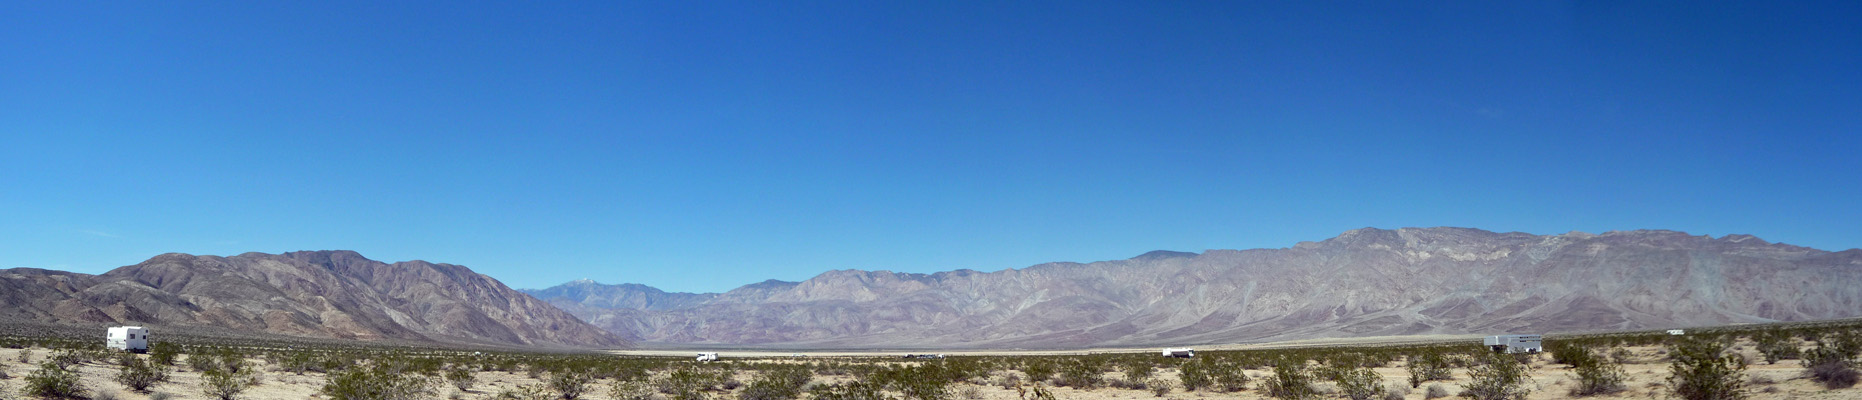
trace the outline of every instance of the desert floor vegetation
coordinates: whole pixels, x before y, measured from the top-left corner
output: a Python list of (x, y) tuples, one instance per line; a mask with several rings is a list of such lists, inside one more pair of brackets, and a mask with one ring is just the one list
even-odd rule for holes
[(1231, 351), (1201, 351), (1192, 359), (1164, 358), (1148, 352), (1059, 355), (1006, 354), (906, 360), (892, 355), (735, 358), (700, 363), (684, 357), (624, 356), (600, 353), (561, 353), (263, 342), (240, 345), (234, 340), (158, 344), (150, 355), (108, 351), (90, 340), (0, 335), (0, 399), (62, 398), (109, 399), (346, 399), (841, 400), (1227, 399), (1282, 398), (1416, 400), (1443, 398), (1539, 399), (1656, 399), (1673, 398), (1862, 399), (1862, 388), (1854, 388), (1858, 354), (1862, 352), (1862, 322), (1820, 324), (1787, 324), (1694, 330), (1684, 337), (1652, 332), (1546, 336), (1549, 354), (1498, 356), (1472, 342), (1373, 344)]

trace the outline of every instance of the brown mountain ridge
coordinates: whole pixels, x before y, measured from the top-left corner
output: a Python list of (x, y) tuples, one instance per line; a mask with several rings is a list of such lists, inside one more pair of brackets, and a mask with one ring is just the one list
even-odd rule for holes
[(166, 326), (200, 326), (303, 337), (364, 340), (395, 340), (448, 343), (564, 347), (623, 347), (631, 344), (552, 306), (462, 266), (421, 261), (386, 263), (368, 259), (353, 251), (305, 251), (280, 254), (248, 253), (229, 257), (164, 254), (137, 264), (94, 275), (26, 268), (0, 270), (0, 317), (52, 323), (112, 323)]
[(1088, 263), (1051, 263), (993, 272), (962, 270), (925, 274), (851, 270), (831, 271), (802, 282), (767, 281), (719, 294), (666, 293), (643, 285), (603, 285), (586, 280), (529, 292), (622, 337), (659, 346), (716, 345), (803, 348), (1062, 348), (1217, 343), (1333, 337), (1434, 334), (1575, 332), (1814, 320), (1862, 316), (1862, 249), (1833, 252), (1769, 242), (1744, 234), (1716, 238), (1659, 230), (1539, 235), (1460, 228), (1364, 229), (1319, 242), (1301, 242), (1291, 248), (1148, 253), (1131, 259)]

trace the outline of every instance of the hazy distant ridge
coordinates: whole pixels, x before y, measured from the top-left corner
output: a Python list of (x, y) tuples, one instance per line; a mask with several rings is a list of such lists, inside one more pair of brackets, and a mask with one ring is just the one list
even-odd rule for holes
[(828, 272), (802, 282), (766, 282), (719, 294), (666, 293), (643, 285), (605, 285), (584, 281), (531, 293), (624, 338), (648, 342), (833, 347), (937, 346), (1006, 347), (1071, 347), (1101, 345), (1142, 345), (1432, 333), (1561, 332), (1823, 319), (1862, 316), (1862, 249), (1833, 252), (1764, 241), (1745, 234), (1714, 238), (1669, 231), (1640, 231), (1538, 235), (1459, 228), (1409, 228), (1388, 230), (1365, 228), (1283, 249), (1213, 250), (1201, 254), (1158, 251), (1127, 260), (1087, 263), (1052, 263), (988, 273), (965, 270), (925, 274), (848, 270)]

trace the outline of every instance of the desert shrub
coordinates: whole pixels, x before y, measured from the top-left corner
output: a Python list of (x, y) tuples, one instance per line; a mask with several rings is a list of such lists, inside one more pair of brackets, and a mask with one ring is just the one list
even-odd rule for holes
[(703, 391), (711, 388), (708, 382), (711, 378), (705, 373), (694, 367), (676, 369), (662, 378), (654, 380), (654, 384), (659, 392), (673, 396), (671, 400), (701, 400), (707, 397)]
[(1179, 368), (1179, 378), (1185, 391), (1194, 391), (1202, 389), (1209, 386), (1212, 382), (1209, 372), (1207, 358), (1189, 360), (1182, 363)]
[(885, 394), (881, 385), (859, 381), (855, 381), (842, 384), (832, 385), (817, 385), (810, 392), (812, 400), (895, 400), (895, 398)]
[(813, 374), (810, 370), (800, 367), (779, 367), (763, 371), (738, 397), (743, 400), (787, 400), (796, 398), (802, 393), (802, 389), (812, 380)]
[(134, 391), (147, 393), (152, 386), (168, 379), (168, 374), (165, 367), (132, 356), (123, 358), (122, 365), (115, 379), (122, 384)]
[(519, 386), (515, 388), (502, 391), (494, 398), (504, 400), (550, 400), (552, 397), (547, 386), (543, 384), (532, 384)]
[(1554, 342), (1546, 346), (1549, 354), (1553, 357), (1553, 363), (1565, 364), (1575, 366), (1581, 363), (1588, 361), (1592, 356), (1588, 349), (1575, 343), (1559, 341), (1561, 342)]
[(308, 352), (293, 352), (278, 358), (275, 362), (282, 370), (298, 374), (302, 374), (306, 372), (328, 372), (329, 370), (324, 368), (321, 362), (312, 354)]
[(1804, 354), (1804, 362), (1813, 381), (1823, 384), (1827, 389), (1835, 389), (1852, 387), (1857, 383), (1859, 374), (1855, 369), (1854, 357), (1856, 348), (1849, 338), (1837, 334), (1827, 338), (1818, 338), (1816, 347)]
[(325, 385), (319, 389), (321, 393), (335, 400), (409, 400), (423, 398), (433, 394), (433, 384), (431, 380), (420, 375), (396, 373), (391, 369), (378, 364), (371, 366), (359, 366), (328, 373)]
[(1167, 394), (1172, 390), (1174, 385), (1169, 381), (1161, 379), (1152, 379), (1145, 382), (1146, 387), (1153, 393), (1155, 397), (1162, 397)]
[(935, 379), (914, 379), (901, 385), (898, 389), (906, 398), (922, 400), (947, 400), (950, 396), (950, 392), (948, 389), (948, 382)]
[(468, 391), (476, 380), (476, 375), (471, 371), (470, 367), (456, 365), (448, 370), (444, 373), (444, 378), (456, 388), (462, 391)]
[(90, 355), (85, 352), (73, 349), (56, 350), (49, 358), (49, 360), (56, 363), (61, 367), (68, 367), (85, 362), (90, 361)]
[(1742, 399), (1746, 397), (1744, 374), (1746, 366), (1741, 357), (1722, 355), (1726, 345), (1720, 342), (1698, 338), (1677, 340), (1669, 345), (1669, 352), (1672, 360), (1668, 382), (1671, 391), (1677, 397), (1690, 400), (1725, 399)]
[(1423, 353), (1409, 358), (1406, 368), (1410, 375), (1409, 382), (1412, 388), (1418, 388), (1424, 382), (1439, 380), (1452, 380), (1451, 367), (1449, 360), (1441, 354), (1431, 353)]
[(1055, 366), (1050, 362), (1044, 359), (1037, 358), (1029, 360), (1021, 366), (1021, 371), (1028, 376), (1028, 379), (1033, 382), (1040, 382), (1045, 381), (1051, 378), (1055, 372)]
[(1342, 395), (1346, 398), (1353, 400), (1375, 400), (1385, 393), (1381, 381), (1382, 377), (1371, 368), (1348, 368), (1340, 371), (1334, 378), (1338, 385)]
[(23, 391), (26, 395), (46, 398), (67, 399), (80, 398), (88, 391), (82, 385), (77, 373), (67, 370), (51, 359), (39, 364), (39, 369), (32, 372), (25, 378), (26, 386)]
[(561, 400), (576, 400), (587, 391), (588, 386), (594, 379), (586, 373), (579, 371), (561, 371), (552, 373), (548, 383)]
[(1582, 361), (1574, 365), (1574, 371), (1577, 381), (1577, 386), (1571, 390), (1570, 395), (1576, 397), (1604, 394), (1611, 394), (1622, 392), (1628, 388), (1624, 385), (1625, 375), (1622, 367), (1608, 358), (1592, 355), (1586, 355)]
[(973, 400), (980, 400), (985, 397), (982, 392), (980, 386), (965, 386), (957, 391), (957, 396), (964, 399)]
[(1464, 388), (1462, 395), (1480, 400), (1524, 400), (1531, 390), (1527, 386), (1526, 365), (1509, 356), (1493, 354), (1487, 356), (1484, 364), (1470, 367), (1468, 371), (1471, 381)]
[(1858, 382), (1859, 375), (1855, 368), (1847, 360), (1827, 360), (1810, 366), (1808, 371), (1814, 381), (1823, 384), (1828, 389), (1838, 389), (1852, 387)]
[(201, 384), (203, 393), (210, 397), (222, 400), (234, 400), (249, 387), (257, 384), (258, 375), (256, 370), (239, 366), (222, 366), (222, 368), (215, 368), (201, 371)]
[(16, 361), (23, 364), (30, 364), (33, 352), (32, 349), (27, 349), (22, 349), (20, 352), (16, 353)]
[(148, 353), (150, 357), (150, 362), (165, 366), (171, 366), (175, 365), (176, 359), (181, 351), (181, 346), (177, 344), (166, 342), (158, 342), (150, 344)]
[(1801, 353), (1794, 338), (1780, 331), (1774, 331), (1755, 335), (1756, 348), (1765, 358), (1769, 364), (1775, 364), (1779, 361), (1799, 358)]
[(1305, 370), (1304, 360), (1282, 359), (1274, 365), (1274, 375), (1266, 380), (1264, 387), (1270, 396), (1283, 399), (1305, 399), (1315, 397), (1319, 393), (1312, 387), (1312, 378)]
[(1127, 380), (1140, 381), (1146, 380), (1151, 377), (1155, 369), (1152, 361), (1145, 359), (1133, 359), (1121, 365), (1124, 373)]
[(1249, 378), (1240, 364), (1225, 362), (1211, 362), (1207, 371), (1212, 387), (1223, 391), (1232, 392), (1244, 390)]
[(1625, 364), (1633, 361), (1634, 356), (1628, 349), (1620, 348), (1616, 348), (1610, 351), (1610, 356), (1613, 361), (1619, 364)]
[(1089, 389), (1099, 386), (1103, 383), (1103, 374), (1097, 363), (1076, 359), (1063, 362), (1061, 366), (1056, 384), (1062, 386), (1067, 386), (1082, 389)]
[(205, 371), (218, 369), (219, 358), (211, 355), (199, 353), (189, 353), (186, 358), (185, 361), (189, 369), (196, 371)]
[(652, 398), (653, 392), (645, 383), (637, 380), (616, 380), (610, 385), (608, 393), (609, 397), (615, 400), (648, 400)]
[(1425, 399), (1432, 399), (1448, 397), (1450, 394), (1447, 388), (1441, 384), (1432, 384), (1425, 390)]

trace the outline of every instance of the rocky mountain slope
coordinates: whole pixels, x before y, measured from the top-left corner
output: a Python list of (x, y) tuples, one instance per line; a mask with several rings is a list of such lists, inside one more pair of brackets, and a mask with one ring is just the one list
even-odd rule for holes
[(249, 253), (229, 257), (164, 254), (141, 263), (94, 275), (23, 268), (0, 270), (0, 317), (38, 321), (141, 324), (164, 326), (205, 326), (306, 337), (367, 340), (390, 339), (455, 343), (589, 347), (619, 347), (631, 344), (530, 296), (462, 266), (411, 261), (390, 264), (368, 259), (352, 251), (316, 251), (279, 254)]
[(641, 285), (602, 285), (585, 281), (531, 293), (623, 337), (644, 342), (829, 348), (984, 347), (1060, 348), (1064, 347), (1209, 343), (1306, 338), (1446, 333), (1567, 332), (1807, 320), (1862, 316), (1862, 249), (1833, 252), (1767, 242), (1751, 236), (1706, 237), (1665, 230), (1538, 235), (1455, 228), (1365, 229), (1349, 231), (1335, 238), (1278, 249), (1212, 250), (1203, 253), (1153, 252), (1132, 259), (1089, 263), (1053, 263), (993, 272), (963, 270), (926, 274), (848, 270), (827, 272), (803, 282), (768, 281), (719, 294), (666, 293)]

